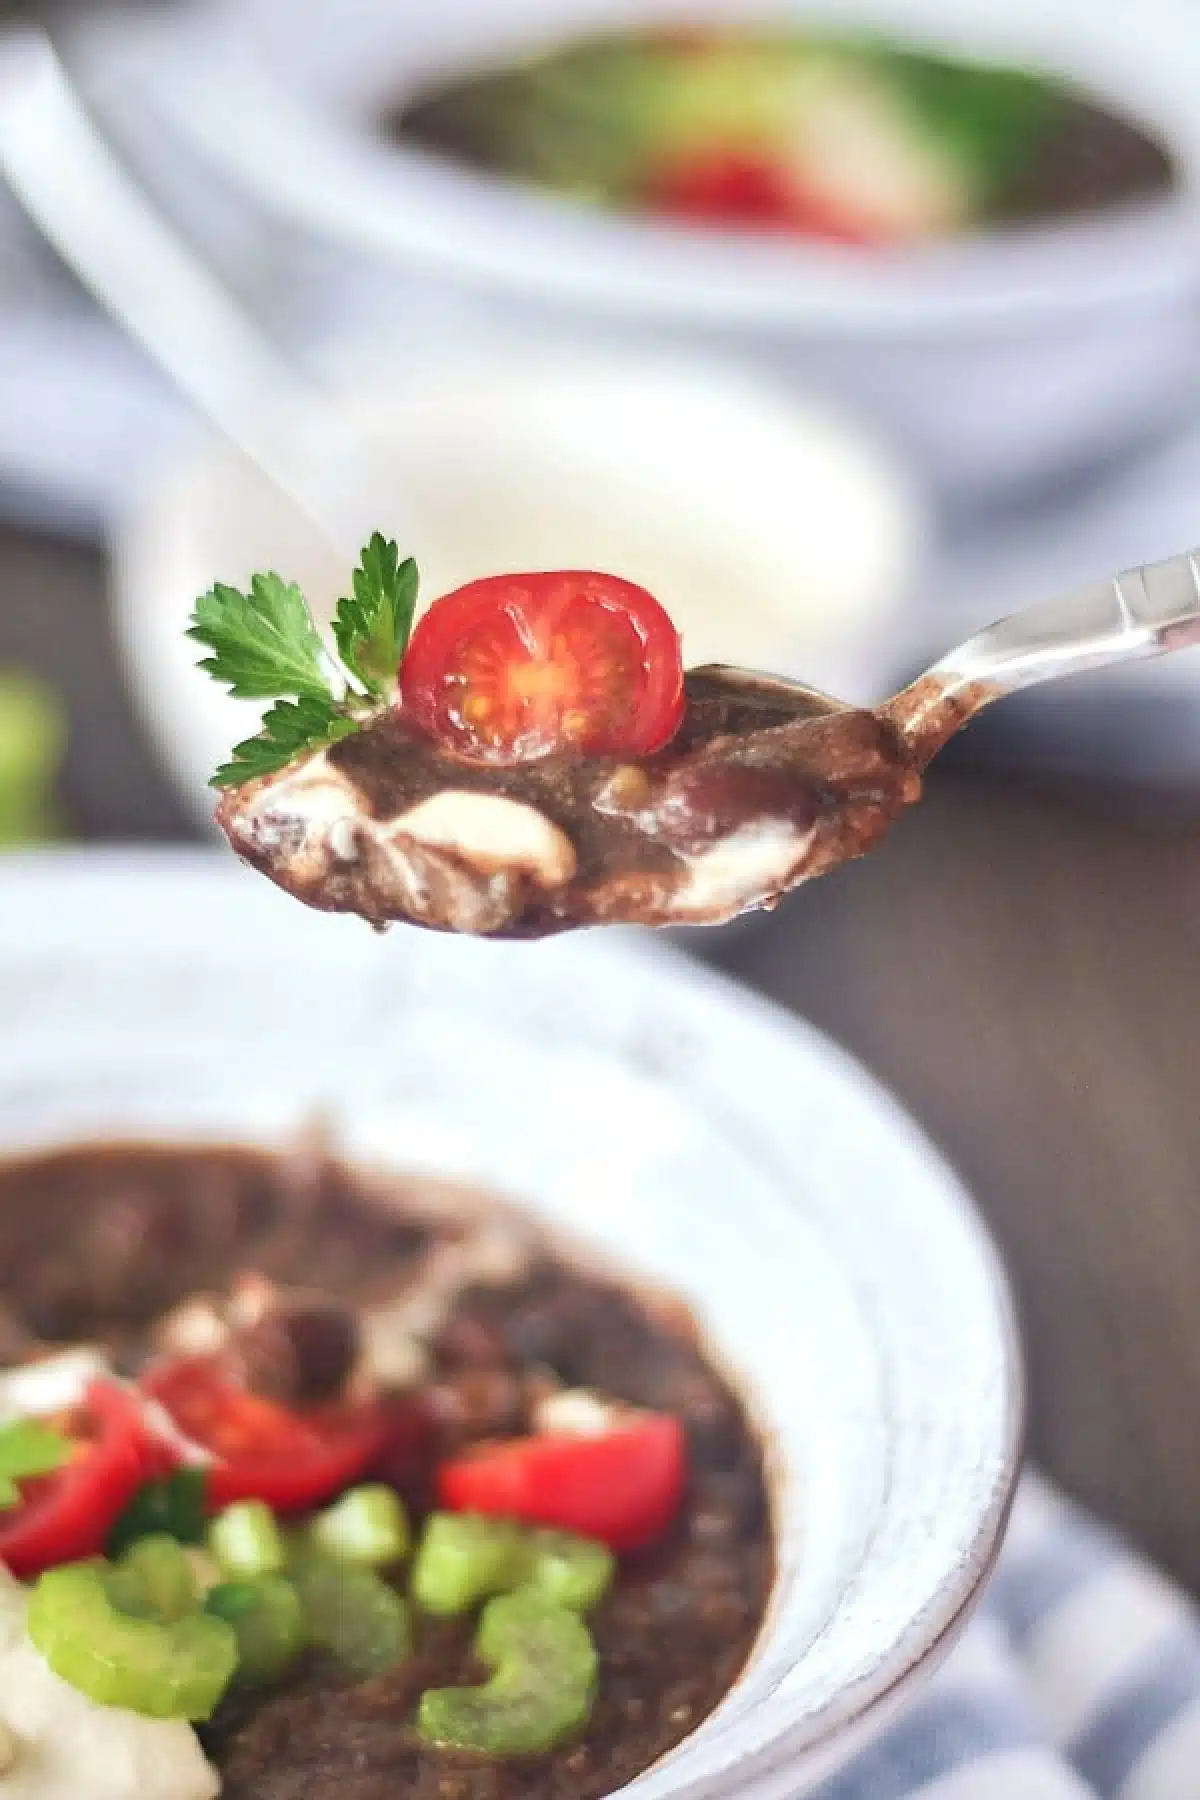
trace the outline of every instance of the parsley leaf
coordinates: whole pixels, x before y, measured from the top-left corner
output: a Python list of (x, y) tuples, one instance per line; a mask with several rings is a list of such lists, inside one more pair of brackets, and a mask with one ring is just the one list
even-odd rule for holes
[(353, 596), (339, 601), (332, 627), (341, 661), (373, 698), (388, 700), (394, 692), (399, 664), (410, 636), (418, 589), (418, 571), (412, 557), (400, 563), (396, 543), (375, 532), (364, 550), (352, 578)]
[(272, 572), (253, 576), (248, 594), (219, 583), (197, 601), (188, 635), (215, 652), (197, 665), (218, 680), (228, 683), (232, 695), (239, 698), (307, 697), (329, 703), (332, 698), (320, 639), (301, 590)]
[(209, 784), (219, 787), (235, 786), (284, 767), (302, 753), (320, 748), (352, 734), (362, 722), (339, 711), (329, 699), (306, 698), (295, 701), (279, 700), (264, 716), (259, 733), (235, 745), (230, 761), (218, 767)]
[(165, 1479), (151, 1480), (139, 1489), (113, 1527), (107, 1544), (107, 1554), (114, 1560), (141, 1538), (165, 1533), (183, 1544), (200, 1544), (204, 1540), (206, 1520), (207, 1471), (201, 1467), (180, 1467)]
[(0, 1508), (12, 1508), (21, 1502), (18, 1480), (49, 1474), (64, 1466), (73, 1453), (73, 1446), (66, 1436), (34, 1419), (21, 1419), (0, 1427)]
[(210, 780), (215, 788), (233, 787), (284, 768), (297, 757), (350, 735), (393, 700), (400, 661), (410, 637), (418, 589), (418, 571), (411, 557), (401, 563), (396, 544), (376, 532), (365, 547), (352, 579), (353, 595), (340, 601), (332, 625), (342, 668), (325, 649), (302, 591), (273, 572), (252, 576), (248, 593), (218, 583), (197, 601), (187, 635), (214, 652), (197, 666), (228, 686), (232, 697), (274, 699), (256, 735), (240, 742)]

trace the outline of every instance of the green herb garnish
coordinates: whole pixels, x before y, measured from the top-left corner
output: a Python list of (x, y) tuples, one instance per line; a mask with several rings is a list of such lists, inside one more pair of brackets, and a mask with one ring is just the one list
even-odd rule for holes
[(230, 761), (219, 766), (211, 779), (211, 785), (223, 787), (234, 786), (284, 767), (303, 752), (323, 747), (351, 734), (358, 728), (359, 720), (330, 702), (306, 697), (296, 701), (280, 700), (264, 716), (258, 733), (234, 746)]
[(412, 557), (400, 564), (396, 544), (376, 533), (365, 548), (352, 578), (353, 596), (339, 602), (332, 629), (341, 661), (372, 697), (386, 701), (394, 694), (399, 663), (411, 633), (418, 590), (418, 570)]
[(133, 1544), (145, 1538), (166, 1535), (185, 1545), (200, 1545), (205, 1537), (207, 1474), (203, 1467), (184, 1467), (176, 1470), (169, 1477), (148, 1482), (139, 1489), (112, 1529), (107, 1546), (109, 1556), (119, 1557)]
[(72, 1441), (61, 1433), (35, 1419), (21, 1419), (0, 1427), (0, 1508), (7, 1509), (19, 1505), (22, 1499), (18, 1481), (54, 1473), (69, 1461), (73, 1453)]
[(393, 700), (399, 665), (410, 636), (418, 589), (418, 569), (411, 558), (401, 562), (396, 544), (376, 532), (365, 547), (352, 578), (352, 595), (339, 601), (332, 627), (338, 658), (324, 645), (301, 589), (272, 572), (253, 576), (248, 592), (218, 583), (197, 601), (187, 635), (213, 652), (198, 665), (238, 698), (274, 699), (256, 734), (240, 742), (211, 778), (211, 786), (230, 787), (278, 770), (304, 752), (319, 749), (353, 733)]
[(233, 697), (250, 698), (289, 695), (326, 699), (331, 694), (320, 640), (302, 590), (272, 572), (253, 576), (248, 594), (219, 583), (198, 600), (189, 636), (210, 646), (215, 654), (197, 665), (218, 680), (227, 682)]

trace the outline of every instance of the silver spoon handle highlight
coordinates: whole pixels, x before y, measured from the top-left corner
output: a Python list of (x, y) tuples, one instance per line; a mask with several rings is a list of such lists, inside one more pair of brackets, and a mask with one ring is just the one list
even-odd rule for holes
[(1200, 550), (1129, 570), (993, 624), (939, 660), (930, 670), (947, 688), (983, 682), (1009, 694), (1039, 682), (1127, 661), (1151, 657), (1200, 641)]
[(1200, 643), (1200, 550), (1134, 568), (992, 624), (941, 658), (922, 676), (881, 708), (912, 746), (921, 764), (928, 761), (953, 734), (989, 703), (1037, 683), (1165, 653)]

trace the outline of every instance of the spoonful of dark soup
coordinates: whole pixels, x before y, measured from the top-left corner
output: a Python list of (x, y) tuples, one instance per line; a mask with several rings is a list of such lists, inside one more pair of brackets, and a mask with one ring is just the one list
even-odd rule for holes
[(212, 780), (222, 790), (216, 817), (236, 853), (298, 899), (323, 910), (356, 913), (378, 927), (397, 920), (460, 933), (530, 938), (597, 923), (714, 924), (775, 903), (794, 886), (874, 847), (903, 808), (920, 799), (924, 766), (987, 703), (1039, 681), (1200, 643), (1200, 553), (1140, 568), (1003, 620), (949, 653), (912, 685), (874, 709), (854, 707), (787, 679), (716, 664), (683, 671), (679, 636), (664, 609), (640, 586), (590, 570), (487, 577), (434, 601), (414, 624), (418, 571), (378, 534), (369, 543), (333, 621), (336, 660), (321, 640), (300, 590), (273, 574), (255, 577), (247, 594), (219, 584), (198, 601), (190, 634), (212, 652), (200, 665), (239, 697), (274, 699), (258, 734), (240, 743)]

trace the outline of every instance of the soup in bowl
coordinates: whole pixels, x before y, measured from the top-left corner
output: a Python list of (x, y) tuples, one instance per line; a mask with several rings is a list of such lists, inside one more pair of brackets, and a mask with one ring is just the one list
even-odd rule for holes
[(890, 1101), (824, 1041), (664, 951), (581, 939), (535, 950), (372, 933), (310, 917), (205, 856), (90, 859), (51, 853), (0, 870), (7, 935), (0, 953), (0, 1234), (7, 1245), (0, 1431), (13, 1479), (1, 1650), (16, 1659), (0, 1717), (19, 1736), (15, 1694), (50, 1689), (63, 1756), (78, 1752), (77, 1713), (112, 1745), (114, 1800), (131, 1729), (169, 1728), (190, 1786), (165, 1793), (271, 1800), (300, 1791), (372, 1794), (399, 1774), (419, 1793), (606, 1794), (697, 1800), (831, 1767), (953, 1640), (994, 1558), (1015, 1479), (1022, 1398), (1009, 1303), (992, 1251), (954, 1179)]
[(712, 229), (747, 230), (881, 249), (1131, 206), (1170, 193), (1177, 178), (1170, 154), (1154, 133), (1059, 78), (1024, 68), (939, 54), (881, 36), (838, 37), (799, 27), (749, 28), (707, 21), (581, 39), (419, 91), (386, 118), (398, 140), (595, 205)]
[(418, 298), (465, 345), (486, 328), (558, 329), (714, 344), (854, 408), (892, 433), (919, 468), (955, 494), (1018, 489), (1092, 462), (1183, 416), (1200, 357), (1193, 298), (1200, 283), (1194, 222), (1200, 142), (1194, 99), (1200, 52), (1184, 8), (1159, 0), (1136, 13), (1068, 0), (965, 9), (953, 0), (780, 0), (751, 9), (723, 0), (516, 0), (505, 8), (458, 0), (401, 19), (387, 0), (309, 10), (302, 34), (284, 0), (214, 0), (187, 24), (160, 35), (137, 104), (197, 146), (242, 190), (327, 245), (331, 274), (360, 252), (395, 283), (397, 310)]

